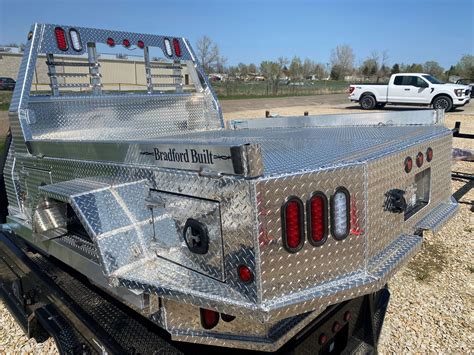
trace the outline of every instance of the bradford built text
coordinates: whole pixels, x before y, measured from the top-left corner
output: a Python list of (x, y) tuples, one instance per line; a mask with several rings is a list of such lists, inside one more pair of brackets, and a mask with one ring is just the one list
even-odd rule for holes
[(159, 148), (154, 148), (154, 153), (155, 159), (159, 161), (180, 162), (192, 163), (207, 164), (214, 164), (213, 158), (213, 154), (208, 149), (204, 149), (200, 152), (194, 149), (186, 149), (180, 152), (174, 148), (170, 148), (164, 151), (160, 151)]

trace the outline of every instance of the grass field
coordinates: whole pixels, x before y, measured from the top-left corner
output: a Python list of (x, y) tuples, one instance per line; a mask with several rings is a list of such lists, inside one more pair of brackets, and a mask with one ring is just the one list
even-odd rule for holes
[(343, 93), (347, 91), (348, 83), (343, 81), (318, 81), (304, 82), (304, 85), (293, 85), (279, 84), (277, 95), (273, 95), (270, 88), (266, 82), (236, 82), (228, 81), (226, 82), (218, 82), (212, 83), (212, 86), (216, 92), (219, 99), (263, 98), (274, 97), (279, 97), (298, 96), (324, 94), (337, 93)]
[(9, 107), (12, 94), (12, 91), (0, 91), (0, 111), (7, 111)]

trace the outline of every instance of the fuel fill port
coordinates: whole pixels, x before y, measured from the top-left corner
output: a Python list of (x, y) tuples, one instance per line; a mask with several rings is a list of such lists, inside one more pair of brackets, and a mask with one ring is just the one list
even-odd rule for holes
[(207, 229), (205, 225), (190, 217), (185, 224), (183, 235), (188, 248), (192, 253), (199, 254), (207, 254), (209, 247), (209, 238)]

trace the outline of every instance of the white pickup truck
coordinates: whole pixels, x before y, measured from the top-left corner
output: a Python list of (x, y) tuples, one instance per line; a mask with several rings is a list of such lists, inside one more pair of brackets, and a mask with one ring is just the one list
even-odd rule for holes
[(453, 84), (445, 84), (429, 74), (419, 73), (401, 73), (399, 74), (393, 74), (390, 79), (388, 85), (378, 84), (369, 84), (367, 85), (357, 84), (349, 86), (349, 99), (354, 102), (358, 102), (363, 109), (383, 108), (386, 104), (407, 105), (431, 105), (436, 109), (441, 109), (448, 111), (460, 106), (466, 105), (470, 99), (470, 87), (465, 85)]

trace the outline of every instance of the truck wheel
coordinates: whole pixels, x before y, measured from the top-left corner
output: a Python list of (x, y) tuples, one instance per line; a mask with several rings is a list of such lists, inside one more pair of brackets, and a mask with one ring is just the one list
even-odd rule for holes
[(364, 95), (360, 100), (360, 102), (359, 102), (362, 109), (367, 110), (374, 109), (377, 103), (376, 99), (373, 96), (369, 95)]
[(376, 106), (376, 108), (380, 109), (384, 108), (386, 104), (384, 103), (377, 103)]
[(452, 99), (447, 96), (440, 96), (436, 98), (435, 98), (433, 102), (433, 108), (436, 109), (442, 109), (446, 112), (451, 111), (453, 107)]

